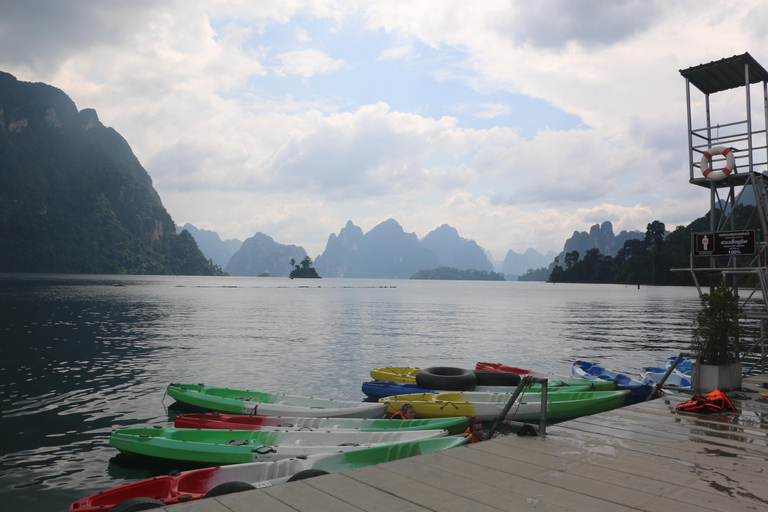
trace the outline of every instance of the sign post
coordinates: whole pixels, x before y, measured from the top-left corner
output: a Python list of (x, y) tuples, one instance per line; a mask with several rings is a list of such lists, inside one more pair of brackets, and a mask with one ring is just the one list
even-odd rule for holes
[(742, 231), (722, 232), (700, 232), (692, 234), (693, 256), (752, 255), (756, 253), (756, 230), (740, 230)]

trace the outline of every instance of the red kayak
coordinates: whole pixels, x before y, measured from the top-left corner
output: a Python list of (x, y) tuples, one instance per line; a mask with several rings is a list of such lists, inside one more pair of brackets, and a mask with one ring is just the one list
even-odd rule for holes
[(494, 363), (478, 362), (476, 365), (476, 370), (492, 371), (509, 372), (520, 374), (528, 374), (532, 371), (529, 370), (506, 365), (498, 363)]
[(449, 419), (425, 418), (408, 420), (386, 419), (340, 418), (317, 418), (258, 416), (216, 413), (194, 413), (176, 415), (174, 423), (175, 428), (202, 429), (258, 430), (300, 430), (304, 431), (321, 430), (336, 430), (364, 432), (389, 431), (448, 430), (454, 434), (463, 432), (469, 419), (464, 418), (453, 418)]
[[(93, 495), (70, 504), (68, 512), (94, 512), (110, 510), (115, 504), (130, 500), (129, 503), (158, 501), (161, 506), (170, 505), (203, 498), (208, 491), (219, 482), (214, 479), (215, 473), (221, 470), (220, 466), (183, 472), (179, 475), (165, 475), (125, 484)], [(144, 510), (144, 508), (134, 508), (130, 510)]]

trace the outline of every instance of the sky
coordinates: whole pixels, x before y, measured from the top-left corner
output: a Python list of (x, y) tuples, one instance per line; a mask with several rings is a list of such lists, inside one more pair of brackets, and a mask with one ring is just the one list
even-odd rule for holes
[[(703, 215), (709, 208), (709, 191), (689, 183), (685, 81), (678, 70), (746, 52), (768, 67), (768, 8), (764, 1), (532, 0), (408, 0), (131, 0), (0, 0), (0, 69), (24, 81), (49, 83), (67, 93), (79, 109), (94, 108), (103, 124), (115, 129), (128, 141), (175, 222), (217, 232), (222, 239), (245, 239), (261, 231), (282, 244), (302, 245), (313, 258), (324, 251), (330, 233), (338, 234), (349, 219), (365, 232), (391, 217), (419, 238), (447, 223), (503, 261), (508, 250), (560, 251), (574, 231), (587, 231), (596, 223), (611, 221), (615, 232), (646, 229), (648, 223), (659, 219), (670, 231)], [(743, 88), (739, 94), (719, 93), (712, 96), (713, 124), (745, 119)], [(694, 124), (700, 123), (704, 96), (693, 88)], [(762, 109), (762, 89), (752, 89), (753, 109)]]

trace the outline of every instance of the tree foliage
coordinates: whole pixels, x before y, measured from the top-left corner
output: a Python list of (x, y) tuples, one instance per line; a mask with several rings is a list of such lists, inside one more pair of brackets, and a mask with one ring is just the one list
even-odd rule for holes
[(742, 328), (739, 323), (740, 309), (738, 303), (738, 297), (721, 282), (708, 293), (701, 295), (701, 308), (694, 321), (693, 335), (691, 349), (700, 355), (703, 364), (712, 365), (727, 365), (739, 361), (739, 340)]
[(424, 269), (420, 270), (411, 276), (410, 279), (437, 280), (482, 280), (505, 281), (504, 274), (491, 271), (470, 269), (463, 270), (450, 267), (441, 266), (433, 269)]
[[(553, 282), (608, 283), (640, 285), (694, 285), (689, 272), (675, 271), (671, 269), (690, 268), (691, 246), (692, 233), (709, 231), (709, 216), (695, 220), (687, 226), (679, 226), (672, 232), (665, 236), (666, 230), (665, 224), (657, 220), (648, 224), (644, 238), (627, 240), (615, 257), (603, 255), (596, 249), (589, 249), (582, 259), (577, 250), (565, 254), (562, 264), (557, 257), (547, 280)], [(753, 206), (740, 205), (733, 211), (736, 224), (754, 229), (760, 229)], [(709, 276), (700, 276), (700, 285), (709, 286)], [(724, 259), (715, 266), (724, 266), (728, 263)], [(717, 211), (718, 219), (723, 212)]]
[(290, 260), (290, 264), (294, 267), (289, 276), (291, 279), (296, 278), (321, 278), (317, 272), (313, 267), (313, 261), (307, 254), (300, 263), (301, 264), (296, 264), (293, 258)]

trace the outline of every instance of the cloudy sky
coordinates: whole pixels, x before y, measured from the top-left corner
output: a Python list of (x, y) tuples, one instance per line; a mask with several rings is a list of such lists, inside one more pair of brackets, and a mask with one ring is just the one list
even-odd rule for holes
[[(124, 136), (149, 174), (173, 220), (243, 240), (260, 230), (280, 243), (302, 245), (313, 258), (323, 251), (328, 238), (350, 220), (366, 232), (389, 217), (420, 237), (446, 222), (502, 259), (508, 250), (559, 250), (572, 233), (610, 219), (616, 230), (642, 230), (655, 219), (672, 228), (701, 216), (708, 209), (708, 191), (689, 184), (684, 82), (678, 70), (746, 52), (768, 67), (768, 9), (764, 1), (481, 0), (381, 0), (131, 0), (0, 0), (0, 68), (22, 80), (50, 83), (66, 92), (80, 108), (95, 108), (101, 121)], [(743, 118), (743, 89), (739, 97), (713, 95), (713, 121), (724, 123)], [(762, 90), (756, 89), (754, 102), (761, 108)], [(700, 107), (704, 97), (694, 89), (693, 98)]]

